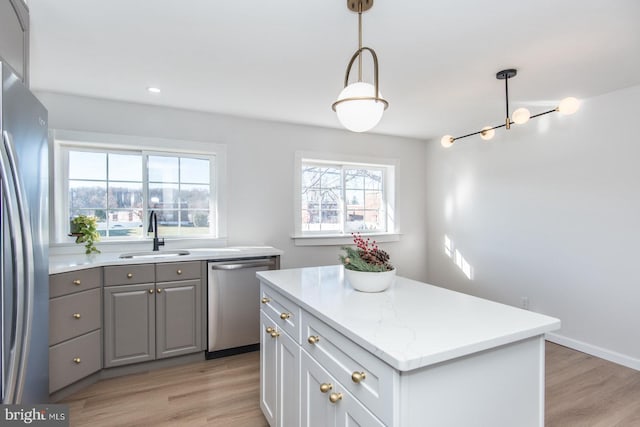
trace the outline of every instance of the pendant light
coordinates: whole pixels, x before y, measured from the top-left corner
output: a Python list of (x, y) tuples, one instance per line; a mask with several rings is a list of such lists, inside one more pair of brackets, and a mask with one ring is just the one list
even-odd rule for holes
[(509, 111), (508, 80), (514, 77), (518, 74), (516, 69), (507, 69), (498, 72), (495, 78), (505, 81), (506, 120), (504, 124), (484, 127), (479, 131), (471, 133), (458, 137), (454, 137), (450, 135), (443, 136), (441, 140), (441, 145), (446, 148), (451, 147), (456, 140), (479, 134), (484, 141), (492, 139), (495, 134), (495, 130), (503, 127), (509, 130), (512, 124), (523, 124), (534, 118), (539, 117), (554, 112), (558, 112), (563, 115), (569, 115), (574, 113), (579, 109), (580, 103), (576, 98), (570, 97), (563, 99), (556, 108), (540, 113), (532, 115), (528, 109), (524, 108), (519, 108), (514, 111), (510, 118)]
[[(377, 125), (388, 106), (388, 102), (383, 99), (379, 90), (378, 69), (378, 60), (375, 52), (372, 48), (362, 46), (362, 13), (373, 6), (373, 0), (347, 0), (347, 9), (358, 13), (358, 49), (352, 56), (347, 68), (344, 81), (344, 88), (340, 93), (337, 100), (332, 104), (332, 108), (336, 113), (341, 124), (349, 130), (356, 132), (366, 132)], [(362, 56), (365, 51), (370, 53), (373, 59), (374, 75), (373, 85), (362, 81)], [(349, 77), (351, 69), (356, 59), (358, 60), (358, 78), (357, 82), (349, 84)]]

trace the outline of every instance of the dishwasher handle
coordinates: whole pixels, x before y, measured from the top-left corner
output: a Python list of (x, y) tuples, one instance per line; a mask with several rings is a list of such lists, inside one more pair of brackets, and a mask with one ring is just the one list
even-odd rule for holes
[(211, 265), (211, 270), (233, 270), (249, 268), (262, 267), (273, 267), (275, 264), (273, 260), (264, 260), (266, 261), (243, 262), (239, 262), (231, 264), (219, 264)]

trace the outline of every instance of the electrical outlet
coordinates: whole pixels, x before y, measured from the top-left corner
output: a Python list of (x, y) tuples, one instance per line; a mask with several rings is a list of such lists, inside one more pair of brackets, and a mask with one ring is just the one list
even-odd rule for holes
[(527, 310), (529, 310), (529, 298), (525, 296), (523, 297), (521, 297), (520, 304), (521, 308)]

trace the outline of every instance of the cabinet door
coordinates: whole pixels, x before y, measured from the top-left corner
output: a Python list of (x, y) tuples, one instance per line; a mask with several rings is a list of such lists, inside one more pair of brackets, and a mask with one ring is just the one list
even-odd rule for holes
[(109, 367), (151, 360), (155, 359), (155, 290), (154, 284), (139, 284), (108, 287), (104, 287), (104, 322), (105, 352), (104, 363), (105, 367)]
[(277, 346), (277, 378), (278, 400), (278, 421), (277, 425), (281, 427), (296, 426), (300, 426), (300, 347), (286, 332), (278, 330), (279, 335), (275, 339)]
[[(329, 398), (330, 394), (336, 392), (340, 392), (340, 388), (334, 379), (313, 359), (303, 350), (301, 357), (301, 426), (308, 427), (328, 427), (336, 425), (336, 404), (330, 403)], [(322, 385), (331, 389), (325, 392), (321, 391)]]
[(26, 84), (28, 83), (27, 75), (28, 67), (28, 36), (29, 14), (28, 10), (24, 2), (16, 0), (5, 0), (0, 3), (0, 58), (4, 59)]
[(158, 359), (196, 352), (203, 350), (202, 343), (201, 281), (199, 279), (174, 282), (156, 283), (156, 323), (157, 345), (156, 355)]
[(278, 342), (271, 335), (270, 331), (276, 329), (275, 323), (261, 311), (260, 314), (260, 328), (261, 328), (260, 341), (260, 406), (264, 415), (271, 427), (276, 426), (277, 408), (277, 375), (276, 373), (278, 364), (276, 359)]
[[(334, 426), (338, 427), (369, 426), (373, 427), (377, 426), (384, 427), (384, 424), (367, 409), (308, 354), (302, 350), (301, 359), (301, 392), (302, 426), (312, 426), (325, 427)], [(331, 387), (325, 393), (321, 389), (322, 385)], [(334, 403), (330, 399), (332, 393), (337, 398)]]

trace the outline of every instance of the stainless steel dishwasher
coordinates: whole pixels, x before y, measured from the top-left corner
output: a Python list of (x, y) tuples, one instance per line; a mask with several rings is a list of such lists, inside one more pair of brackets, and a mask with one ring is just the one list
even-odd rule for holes
[(255, 272), (268, 270), (279, 269), (279, 255), (270, 257), (250, 258), (208, 262), (208, 345), (207, 358), (213, 358), (255, 350), (259, 350), (259, 294), (259, 283)]

